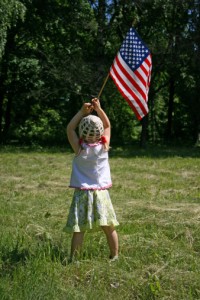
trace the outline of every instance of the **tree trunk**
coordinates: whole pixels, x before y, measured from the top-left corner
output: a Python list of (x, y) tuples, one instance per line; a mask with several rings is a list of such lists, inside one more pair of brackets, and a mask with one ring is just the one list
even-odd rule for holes
[(0, 94), (0, 143), (2, 143), (2, 130), (3, 116), (3, 99), (1, 91)]
[(142, 126), (142, 130), (141, 134), (140, 143), (141, 148), (145, 148), (146, 147), (147, 137), (148, 121), (148, 115), (146, 115), (146, 116), (142, 118), (141, 122)]
[[(4, 101), (7, 89), (6, 82), (6, 81), (8, 77), (8, 65), (10, 54), (15, 51), (15, 41), (14, 41), (17, 30), (17, 26), (15, 29), (9, 30), (8, 29), (7, 37), (7, 41), (5, 47), (4, 53), (5, 53), (1, 60), (0, 73), (0, 143), (4, 142), (6, 132), (10, 126), (11, 101), (10, 103), (9, 99), (7, 105), (6, 109), (6, 113), (4, 117)], [(5, 117), (5, 125), (3, 128), (3, 121)]]
[(0, 82), (0, 143), (4, 142), (3, 141), (3, 127), (4, 111), (3, 106), (4, 104), (5, 90), (4, 84), (5, 80), (4, 73), (5, 75), (5, 70), (7, 74), (7, 67), (6, 67), (4, 62), (3, 61), (1, 69)]
[(10, 97), (9, 98), (7, 102), (5, 114), (5, 124), (3, 130), (3, 135), (2, 137), (4, 143), (7, 137), (8, 133), (11, 123), (11, 111), (12, 101)]
[(173, 117), (172, 119), (174, 104), (174, 93), (175, 89), (174, 80), (172, 77), (170, 80), (169, 91), (169, 95), (168, 110), (168, 114), (167, 131), (166, 135), (168, 142), (172, 137), (172, 123)]
[(102, 56), (102, 57), (104, 56), (105, 38), (105, 26), (106, 18), (105, 19), (106, 12), (106, 1), (104, 0), (99, 0), (98, 9), (98, 16), (97, 14), (98, 22), (98, 28), (97, 39), (99, 47), (99, 48), (97, 52), (100, 57)]

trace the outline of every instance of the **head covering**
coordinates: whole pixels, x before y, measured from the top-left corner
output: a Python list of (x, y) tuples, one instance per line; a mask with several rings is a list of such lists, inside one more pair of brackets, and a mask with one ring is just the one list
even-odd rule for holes
[(79, 124), (79, 136), (85, 140), (89, 142), (94, 142), (99, 140), (103, 134), (104, 133), (104, 129), (103, 124), (100, 118), (94, 115), (89, 115), (83, 118), (82, 119)]

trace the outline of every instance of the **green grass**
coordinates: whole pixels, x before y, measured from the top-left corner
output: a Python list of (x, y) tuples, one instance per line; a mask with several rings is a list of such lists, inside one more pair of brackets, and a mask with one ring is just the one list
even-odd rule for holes
[(108, 260), (108, 249), (103, 232), (87, 233), (85, 237), (84, 250), (79, 264), (67, 264), (70, 248), (70, 242), (71, 236), (62, 231), (66, 221), (67, 215), (73, 192), (68, 186), (73, 155), (70, 151), (47, 150), (33, 151), (29, 149), (9, 148), (0, 148), (0, 299), (7, 300), (51, 299), (55, 300), (92, 299), (140, 299), (144, 300), (148, 299), (200, 299), (200, 156), (199, 149), (179, 148), (161, 148), (142, 150), (132, 148), (120, 149), (110, 149), (110, 161), (113, 183), (110, 193), (120, 224), (118, 230), (120, 245), (120, 261), (110, 264)]

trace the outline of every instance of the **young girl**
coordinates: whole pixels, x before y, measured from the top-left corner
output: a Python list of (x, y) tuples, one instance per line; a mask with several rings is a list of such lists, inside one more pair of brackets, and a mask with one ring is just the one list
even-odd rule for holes
[[(112, 185), (110, 170), (108, 159), (108, 153), (110, 141), (110, 122), (105, 112), (101, 107), (98, 99), (94, 98), (91, 103), (85, 103), (77, 114), (72, 118), (67, 127), (67, 133), (68, 139), (75, 153), (72, 166), (72, 171), (70, 183), (70, 187), (75, 188), (72, 202), (65, 230), (73, 233), (71, 245), (71, 259), (80, 251), (83, 241), (85, 231), (89, 229), (93, 229), (96, 225), (100, 226), (105, 233), (110, 251), (110, 259), (115, 261), (118, 257), (118, 236), (114, 226), (119, 225), (112, 205), (108, 190)], [(90, 115), (94, 108), (98, 116)], [(79, 124), (79, 138), (76, 132), (76, 129)]]

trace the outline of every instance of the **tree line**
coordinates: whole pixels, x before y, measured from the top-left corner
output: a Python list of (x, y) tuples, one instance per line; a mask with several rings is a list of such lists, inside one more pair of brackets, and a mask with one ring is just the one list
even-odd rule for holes
[(120, 95), (112, 80), (108, 80), (101, 97), (102, 106), (106, 111), (111, 121), (112, 127), (112, 143), (125, 143), (140, 142), (143, 146), (148, 142), (167, 142), (172, 141), (195, 144), (198, 139), (200, 128), (200, 22), (200, 1), (196, 0), (123, 0), (93, 0), (89, 1), (85, 0), (0, 0), (0, 143), (49, 144), (59, 144), (66, 143), (65, 130), (66, 124), (85, 101), (89, 101), (98, 95), (104, 80), (129, 28), (133, 25), (152, 53), (153, 66), (148, 105), (149, 109), (149, 114), (139, 122), (126, 102)]

